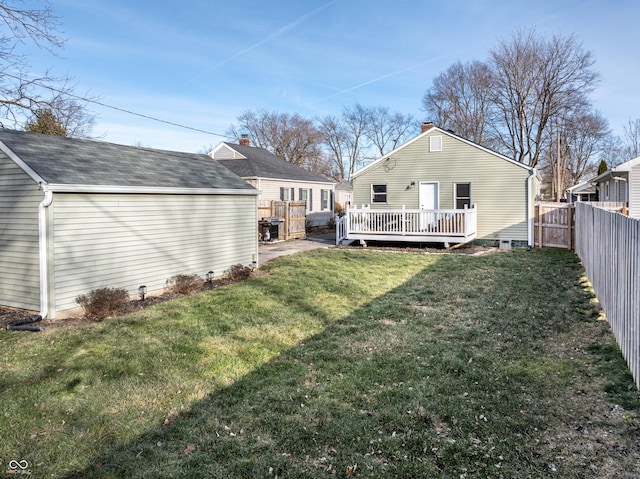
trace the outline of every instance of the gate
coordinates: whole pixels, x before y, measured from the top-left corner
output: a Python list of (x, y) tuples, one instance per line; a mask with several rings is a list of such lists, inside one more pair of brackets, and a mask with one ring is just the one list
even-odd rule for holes
[(534, 233), (534, 246), (542, 248), (545, 247), (550, 247), (572, 249), (574, 244), (575, 224), (575, 209), (572, 204), (564, 203), (541, 203), (535, 204)]
[(280, 221), (278, 233), (278, 238), (285, 240), (306, 238), (306, 202), (293, 202), (275, 201), (259, 201), (258, 208), (258, 219), (267, 218), (278, 218)]

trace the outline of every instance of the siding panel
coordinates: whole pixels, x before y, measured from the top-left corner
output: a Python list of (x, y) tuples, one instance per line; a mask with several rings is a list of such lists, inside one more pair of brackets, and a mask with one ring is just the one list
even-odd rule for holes
[(124, 288), (134, 295), (139, 285), (145, 284), (150, 292), (163, 288), (167, 279), (176, 274), (198, 274), (203, 276), (211, 269), (218, 275), (238, 263), (246, 265), (257, 259), (257, 213), (256, 196), (155, 195), (105, 195), (57, 194), (54, 199), (54, 222), (55, 302), (57, 311), (76, 307), (75, 297), (93, 289), (111, 286)]
[(39, 265), (38, 206), (43, 197), (43, 193), (39, 191), (38, 185), (11, 160), (4, 153), (0, 151), (0, 272), (0, 304), (7, 306), (32, 310), (39, 310)]

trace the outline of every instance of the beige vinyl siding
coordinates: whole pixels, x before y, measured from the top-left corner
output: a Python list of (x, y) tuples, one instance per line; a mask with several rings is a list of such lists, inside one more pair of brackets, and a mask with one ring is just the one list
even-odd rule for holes
[(0, 304), (13, 307), (39, 311), (39, 246), (38, 207), (44, 196), (37, 185), (28, 175), (3, 153), (0, 151), (0, 272)]
[(108, 287), (125, 288), (131, 294), (136, 294), (139, 285), (146, 285), (149, 292), (163, 288), (167, 279), (177, 274), (197, 274), (203, 277), (211, 269), (218, 277), (235, 264), (248, 265), (257, 258), (257, 209), (255, 196), (205, 195), (140, 195), (76, 194), (55, 194), (53, 205), (53, 257), (55, 272), (55, 306), (58, 311), (77, 307), (75, 300), (78, 295), (97, 288)]
[(332, 191), (335, 189), (333, 183), (294, 182), (296, 181), (273, 180), (265, 179), (261, 178), (255, 186), (261, 191), (260, 200), (263, 201), (280, 200), (280, 187), (290, 188), (294, 188), (294, 201), (299, 201), (299, 192), (300, 188), (312, 190), (312, 205), (311, 212), (331, 211), (331, 205), (326, 209), (321, 209), (321, 190), (325, 189)]
[(471, 203), (478, 205), (478, 239), (507, 239), (524, 241), (528, 239), (527, 221), (529, 217), (528, 203), (527, 182), (530, 175), (529, 170), (486, 151), (453, 137), (436, 132), (435, 136), (442, 136), (442, 151), (430, 151), (429, 135), (424, 136), (393, 153), (388, 160), (380, 161), (354, 178), (354, 205), (371, 204), (371, 184), (387, 184), (387, 203), (370, 206), (383, 209), (414, 208), (419, 208), (419, 182), (439, 182), (439, 209), (454, 209), (454, 184), (459, 183), (471, 183)]

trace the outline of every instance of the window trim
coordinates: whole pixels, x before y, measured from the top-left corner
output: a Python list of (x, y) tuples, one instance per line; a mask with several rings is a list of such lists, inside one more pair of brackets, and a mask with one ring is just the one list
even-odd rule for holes
[[(432, 152), (441, 152), (442, 150), (442, 136), (440, 135), (436, 135), (429, 137), (429, 151)], [(436, 140), (438, 141), (433, 141)]]
[[(370, 186), (370, 196), (371, 204), (388, 204), (388, 183), (379, 183), (373, 184), (373, 182)], [(384, 187), (384, 192), (375, 192), (373, 188), (377, 186), (378, 187)], [(376, 195), (384, 195), (384, 201), (375, 201)]]
[(304, 188), (300, 187), (298, 192), (299, 194), (299, 201), (304, 201), (306, 204), (306, 210), (308, 211), (312, 211), (311, 198), (311, 189), (307, 188)]
[[(458, 208), (458, 200), (463, 199), (468, 199), (468, 208), (471, 208), (472, 204), (472, 182), (468, 181), (466, 182), (454, 182), (453, 193), (454, 198), (453, 199), (453, 203), (454, 209), (464, 209), (462, 208)], [(462, 196), (458, 196), (458, 185), (468, 185), (469, 191), (469, 196), (467, 197)]]
[[(321, 189), (321, 206), (321, 211), (328, 210), (330, 209), (331, 190), (329, 189)], [(326, 199), (325, 196), (325, 192), (326, 194)]]

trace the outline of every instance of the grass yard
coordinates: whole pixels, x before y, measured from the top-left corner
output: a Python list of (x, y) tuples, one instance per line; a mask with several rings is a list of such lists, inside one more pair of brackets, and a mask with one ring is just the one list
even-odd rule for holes
[(0, 460), (7, 475), (30, 473), (32, 477), (77, 478), (306, 478), (310, 477), (397, 478), (631, 478), (640, 476), (640, 398), (606, 323), (600, 320), (577, 257), (568, 251), (513, 251), (481, 257), (344, 250), (320, 250), (276, 259), (250, 280), (156, 306), (129, 316), (80, 327), (57, 328), (38, 333), (0, 331)]

